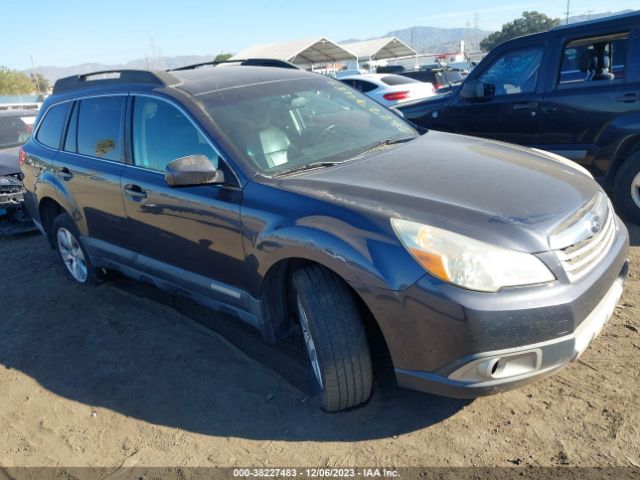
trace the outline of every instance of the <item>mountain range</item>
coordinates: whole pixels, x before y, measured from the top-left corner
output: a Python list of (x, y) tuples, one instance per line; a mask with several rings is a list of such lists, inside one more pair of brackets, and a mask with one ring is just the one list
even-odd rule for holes
[[(480, 41), (489, 35), (491, 31), (469, 28), (446, 28), (426, 26), (416, 26), (404, 29), (392, 31), (378, 38), (393, 36), (410, 45), (420, 53), (441, 53), (458, 51), (461, 39), (465, 41), (467, 51), (478, 51)], [(136, 59), (123, 64), (85, 63), (66, 67), (50, 66), (39, 66), (34, 69), (51, 82), (63, 77), (71, 75), (103, 70), (126, 69), (163, 69), (174, 68), (190, 64), (211, 61), (216, 55), (183, 55), (177, 56), (151, 57)], [(575, 16), (569, 18), (570, 23), (605, 17), (612, 15), (626, 13), (633, 10), (626, 10), (619, 12), (606, 12)], [(339, 43), (347, 43), (357, 41), (359, 39), (349, 39)], [(32, 69), (27, 69), (25, 73), (31, 73)]]

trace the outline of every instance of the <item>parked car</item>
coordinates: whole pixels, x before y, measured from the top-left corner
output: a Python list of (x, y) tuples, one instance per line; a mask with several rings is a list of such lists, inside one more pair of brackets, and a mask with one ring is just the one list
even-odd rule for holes
[(356, 76), (358, 75), (367, 74), (366, 70), (359, 69), (357, 70), (343, 70), (336, 72), (335, 77), (335, 78), (340, 79), (346, 77)]
[(409, 101), (427, 98), (436, 95), (433, 84), (422, 82), (398, 75), (390, 74), (367, 74), (365, 75), (351, 76), (339, 78), (340, 81), (372, 98), (381, 104), (388, 107), (394, 106)]
[(419, 70), (405, 71), (399, 74), (422, 82), (427, 82), (433, 85), (439, 95), (440, 94), (447, 93), (452, 91), (461, 84), (464, 78), (461, 72), (447, 67), (436, 66), (434, 67), (423, 67)]
[(30, 135), (37, 114), (37, 110), (15, 109), (9, 110), (0, 110), (0, 218), (3, 219), (7, 216), (13, 217), (22, 210), (23, 190), (18, 159), (19, 147), (24, 144)]
[(576, 162), (590, 171), (612, 196), (621, 212), (632, 221), (640, 222), (640, 61), (640, 13), (635, 13), (558, 27), (547, 32), (515, 39), (496, 48), (470, 73), (459, 90), (452, 95), (429, 102), (406, 104), (400, 109), (407, 119), (423, 127), (505, 141), (547, 150)]
[(548, 375), (578, 358), (614, 311), (628, 270), (628, 234), (599, 185), (584, 171), (549, 154), (487, 140), (431, 131), (422, 136), (398, 115), (331, 78), (291, 69), (239, 65), (168, 72), (118, 71), (110, 79), (88, 74), (58, 80), (38, 119), (34, 133), (20, 152), (28, 208), (72, 279), (80, 284), (96, 283), (104, 269), (117, 271), (237, 317), (259, 329), (268, 341), (297, 340), (306, 347), (310, 377), (320, 405), (331, 412), (366, 402), (372, 390), (372, 339), (381, 334), (401, 386), (443, 395), (470, 397), (502, 391)]

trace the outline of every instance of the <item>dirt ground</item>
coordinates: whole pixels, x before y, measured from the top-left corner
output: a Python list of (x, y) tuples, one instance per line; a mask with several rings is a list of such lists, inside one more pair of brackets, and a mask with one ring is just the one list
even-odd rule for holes
[[(398, 389), (387, 372), (378, 377), (373, 398), (363, 407), (347, 413), (327, 414), (318, 410), (296, 384), (297, 372), (275, 348), (265, 345), (254, 332), (234, 321), (127, 280), (110, 281), (98, 287), (79, 287), (67, 279), (56, 257), (39, 233), (0, 239), (2, 274), (0, 282), (0, 464), (4, 466), (360, 466), (368, 465), (407, 466), (640, 466), (640, 317), (640, 247), (632, 247), (630, 277), (615, 316), (580, 361), (549, 378), (516, 391), (472, 401), (452, 400)], [(640, 229), (632, 229), (633, 244), (640, 245)]]

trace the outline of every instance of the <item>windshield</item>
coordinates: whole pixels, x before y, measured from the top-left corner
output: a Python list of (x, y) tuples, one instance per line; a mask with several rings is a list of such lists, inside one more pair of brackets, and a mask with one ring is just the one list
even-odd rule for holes
[(405, 121), (390, 111), (350, 88), (334, 80), (318, 76), (259, 85), (239, 87), (200, 95), (196, 97), (213, 120), (243, 155), (254, 165), (257, 170), (270, 175), (322, 162), (341, 162), (357, 156), (372, 146), (383, 142), (417, 137), (418, 133)]
[(35, 114), (31, 115), (28, 114), (23, 116), (15, 115), (0, 115), (0, 148), (5, 148), (18, 146), (24, 144), (30, 136), (32, 126), (35, 120)]

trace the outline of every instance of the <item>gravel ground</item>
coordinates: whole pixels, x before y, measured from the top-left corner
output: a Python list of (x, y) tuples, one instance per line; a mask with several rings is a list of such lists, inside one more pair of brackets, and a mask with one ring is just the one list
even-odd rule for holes
[[(327, 414), (316, 409), (298, 386), (301, 373), (279, 349), (265, 345), (253, 331), (232, 320), (125, 279), (111, 281), (96, 287), (80, 287), (68, 280), (56, 256), (39, 234), (0, 238), (3, 271), (0, 293), (0, 466), (24, 466), (364, 466), (640, 466), (640, 420), (638, 396), (640, 381), (640, 321), (638, 314), (640, 287), (640, 248), (633, 246), (631, 273), (620, 305), (608, 326), (579, 361), (549, 378), (516, 391), (472, 401), (452, 400), (398, 389), (387, 371), (378, 376), (374, 397), (363, 407), (347, 413)], [(640, 244), (640, 229), (632, 228), (633, 244)]]

